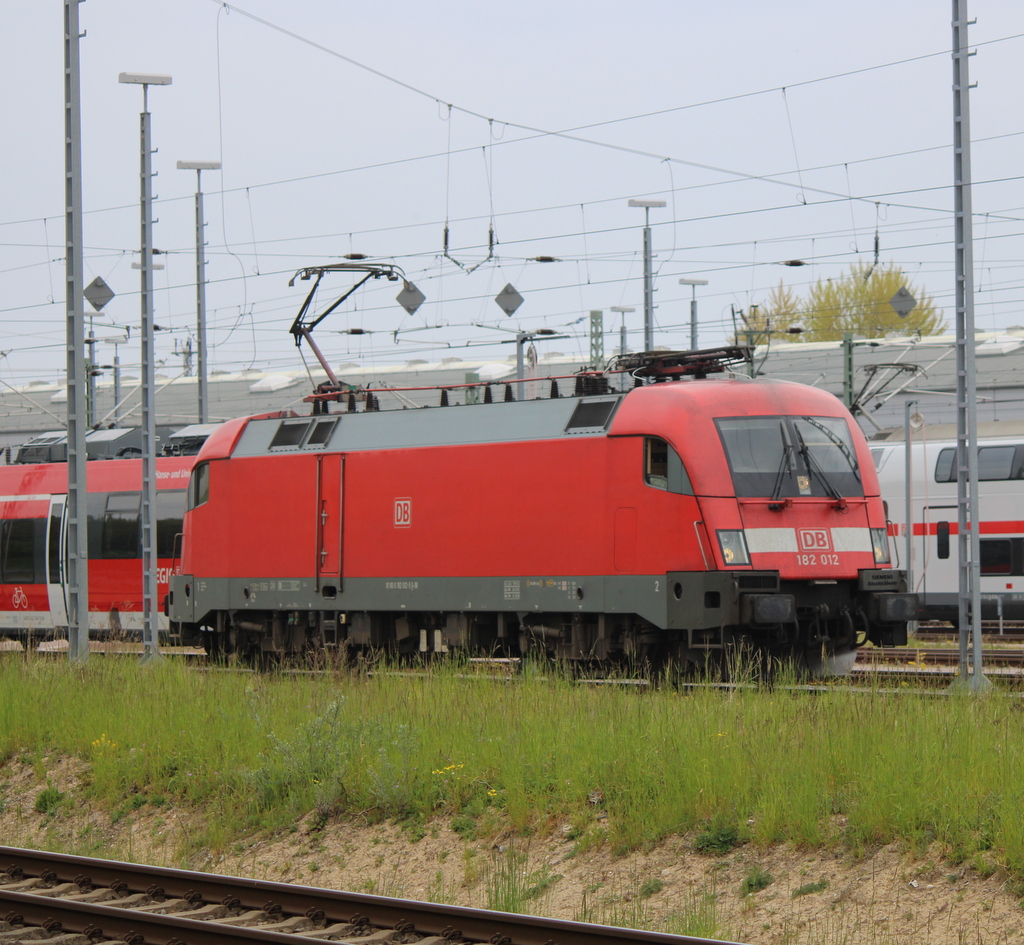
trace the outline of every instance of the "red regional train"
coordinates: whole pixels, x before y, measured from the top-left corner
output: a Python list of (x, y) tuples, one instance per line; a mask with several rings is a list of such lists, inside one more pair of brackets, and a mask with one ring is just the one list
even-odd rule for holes
[[(21, 639), (52, 637), (68, 625), (65, 581), (67, 465), (62, 462), (18, 464), (0, 467), (0, 636)], [(140, 523), (141, 459), (134, 459), (91, 460), (87, 465), (87, 505), (89, 561), (89, 632), (95, 636), (142, 631), (142, 573)], [(156, 537), (158, 561), (158, 585), (161, 594), (166, 593), (177, 537), (180, 533), (187, 486), (195, 455), (158, 458), (157, 466)]]
[(312, 417), (230, 420), (207, 439), (190, 477), (181, 567), (172, 577), (167, 613), (186, 639), (223, 653), (287, 655), (322, 647), (383, 650), (398, 654), (446, 652), (455, 648), (511, 656), (533, 653), (572, 661), (661, 666), (712, 665), (738, 643), (797, 660), (814, 675), (849, 671), (860, 644), (901, 645), (918, 605), (901, 571), (891, 569), (885, 513), (867, 441), (845, 408), (827, 392), (779, 380), (720, 378), (645, 384), (620, 393), (384, 411), (327, 413), (315, 394)]

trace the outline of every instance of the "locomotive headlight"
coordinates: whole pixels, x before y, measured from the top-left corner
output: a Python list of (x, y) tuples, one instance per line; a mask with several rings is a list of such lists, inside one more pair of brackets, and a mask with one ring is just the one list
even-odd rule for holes
[(875, 564), (890, 564), (890, 555), (887, 528), (871, 528), (870, 533), (873, 549)]
[(750, 557), (743, 530), (718, 530), (717, 534), (722, 556), (726, 565), (750, 565)]

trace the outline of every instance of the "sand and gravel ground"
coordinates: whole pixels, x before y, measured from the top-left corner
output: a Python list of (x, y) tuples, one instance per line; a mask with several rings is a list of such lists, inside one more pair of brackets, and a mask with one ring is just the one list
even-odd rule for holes
[[(971, 864), (952, 865), (937, 847), (914, 855), (895, 844), (854, 854), (847, 850), (798, 850), (787, 845), (738, 847), (721, 856), (694, 853), (692, 837), (676, 837), (649, 851), (616, 855), (603, 843), (581, 850), (565, 825), (553, 824), (549, 836), (464, 839), (445, 820), (412, 829), (391, 825), (329, 821), (321, 827), (309, 818), (278, 835), (231, 842), (224, 851), (196, 850), (191, 842), (201, 812), (148, 805), (118, 818), (73, 802), (81, 796), (80, 765), (66, 759), (49, 765), (46, 779), (72, 799), (49, 816), (34, 811), (35, 798), (47, 785), (32, 767), (12, 761), (0, 767), (0, 844), (50, 849), (281, 881), (486, 908), (498, 873), (513, 863), (521, 888), (534, 891), (520, 910), (563, 918), (662, 928), (759, 945), (989, 945), (1024, 942), (1024, 910), (996, 860), (973, 860)], [(744, 895), (741, 886), (752, 874), (771, 876), (765, 888)]]

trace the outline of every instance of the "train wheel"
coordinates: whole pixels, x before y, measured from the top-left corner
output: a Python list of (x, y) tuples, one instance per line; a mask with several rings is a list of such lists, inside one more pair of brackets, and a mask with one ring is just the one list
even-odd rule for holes
[(202, 629), (200, 633), (201, 640), (199, 645), (202, 645), (206, 651), (208, 659), (212, 662), (223, 662), (226, 658), (224, 642), (222, 635), (212, 630)]

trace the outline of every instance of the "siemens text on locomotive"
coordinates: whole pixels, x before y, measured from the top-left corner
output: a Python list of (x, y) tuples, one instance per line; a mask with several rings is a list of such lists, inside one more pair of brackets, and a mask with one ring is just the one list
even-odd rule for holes
[(836, 397), (814, 388), (772, 379), (678, 380), (583, 396), (387, 411), (326, 413), (317, 399), (313, 417), (230, 420), (205, 441), (189, 483), (181, 564), (169, 583), (168, 614), (185, 639), (221, 653), (299, 654), (311, 647), (435, 654), (456, 649), (510, 656), (534, 654), (574, 661), (652, 666), (712, 665), (739, 643), (796, 660), (815, 674), (849, 671), (860, 644), (901, 645), (918, 602), (893, 568), (876, 472), (863, 434)]

